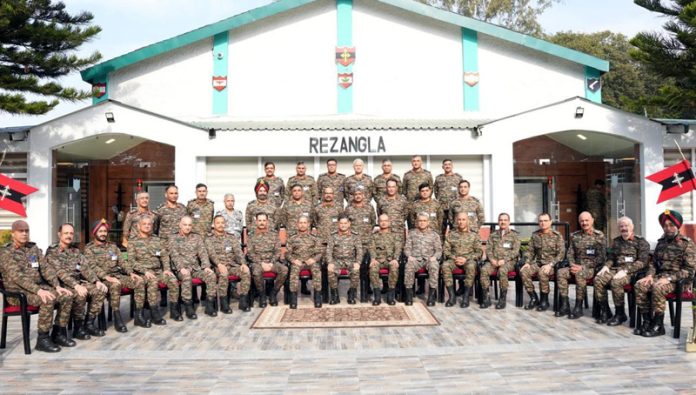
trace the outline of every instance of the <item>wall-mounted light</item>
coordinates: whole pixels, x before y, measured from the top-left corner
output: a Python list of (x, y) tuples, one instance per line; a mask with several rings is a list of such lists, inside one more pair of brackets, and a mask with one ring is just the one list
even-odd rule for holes
[(481, 137), (482, 136), (482, 132), (483, 126), (475, 126), (473, 127), (469, 127), (465, 128), (467, 129), (472, 133), (472, 137), (475, 138)]
[(111, 112), (106, 112), (105, 115), (106, 119), (108, 123), (113, 123), (115, 122), (115, 118), (113, 113)]
[(214, 128), (210, 128), (208, 131), (210, 141), (211, 140), (216, 138), (216, 130)]
[(580, 106), (578, 106), (575, 111), (575, 118), (578, 119), (583, 117), (584, 115), (584, 108)]
[(110, 144), (116, 141), (115, 138), (111, 138), (106, 141), (105, 140), (105, 144)]
[(587, 140), (587, 137), (582, 134), (577, 134), (577, 137), (582, 140), (585, 141), (583, 140)]

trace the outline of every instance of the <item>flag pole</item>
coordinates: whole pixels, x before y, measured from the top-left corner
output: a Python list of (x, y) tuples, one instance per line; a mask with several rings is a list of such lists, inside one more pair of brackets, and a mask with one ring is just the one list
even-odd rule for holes
[(687, 160), (683, 153), (681, 148), (676, 139), (674, 139), (674, 141), (678, 149), (680, 154), (685, 161)]

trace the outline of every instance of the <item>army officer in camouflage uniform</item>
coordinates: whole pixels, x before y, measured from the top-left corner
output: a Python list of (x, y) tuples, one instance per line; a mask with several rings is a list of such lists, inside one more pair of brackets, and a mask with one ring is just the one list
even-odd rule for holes
[(297, 233), (289, 238), (287, 245), (286, 259), (291, 263), (289, 291), (290, 289), (290, 308), (293, 309), (297, 308), (297, 294), (300, 280), (299, 277), (301, 270), (306, 269), (311, 270), (312, 276), (312, 282), (314, 290), (314, 299), (315, 307), (319, 308), (322, 307), (321, 284), (321, 265), (320, 263), (323, 251), (323, 247), (320, 239), (309, 232), (310, 221), (309, 217), (302, 215), (297, 222)]
[(255, 232), (250, 238), (248, 245), (248, 257), (252, 263), (252, 274), (257, 291), (259, 294), (259, 307), (264, 308), (267, 304), (267, 296), (264, 284), (263, 274), (266, 272), (276, 272), (275, 285), (270, 295), (270, 302), (271, 306), (277, 306), (277, 295), (280, 289), (283, 285), (288, 274), (288, 267), (280, 263), (281, 245), (278, 233), (270, 229), (267, 215), (261, 212), (256, 214), (256, 221), (257, 227)]
[[(539, 229), (534, 232), (528, 246), (525, 256), (525, 262), (520, 271), (524, 287), (527, 291), (530, 297), (529, 303), (525, 306), (525, 310), (530, 310), (535, 308), (539, 311), (544, 311), (549, 308), (548, 297), (550, 290), (549, 283), (555, 267), (564, 258), (565, 252), (565, 247), (562, 235), (551, 227), (552, 223), (549, 213), (543, 213), (538, 216), (539, 225)], [(533, 277), (538, 274), (541, 294), (541, 302), (534, 289)]]
[[(442, 274), (449, 296), (446, 307), (453, 306), (456, 302), (456, 295), (454, 291), (454, 285), (452, 271), (458, 267), (463, 269), (465, 276), (463, 298), (459, 307), (465, 308), (469, 307), (469, 302), (470, 292), (474, 284), (477, 267), (477, 263), (481, 258), (483, 253), (481, 240), (478, 233), (469, 229), (468, 224), (468, 216), (464, 213), (459, 213), (456, 217), (457, 228), (453, 231), (449, 232), (445, 239), (444, 248), (445, 261), (442, 267)], [(428, 301), (429, 305), (435, 305), (434, 289), (431, 287)], [(487, 298), (487, 289), (484, 290), (483, 300)]]
[(363, 244), (359, 235), (351, 230), (351, 220), (346, 214), (342, 214), (339, 218), (338, 227), (338, 231), (332, 234), (329, 240), (327, 248), (326, 256), (328, 279), (330, 294), (330, 304), (337, 304), (341, 302), (338, 293), (338, 277), (342, 269), (347, 270), (350, 278), (350, 286), (347, 297), (349, 304), (356, 304), (355, 300), (360, 278), (360, 266), (363, 255)]
[(208, 234), (211, 228), (212, 221), (214, 214), (214, 202), (207, 198), (208, 189), (205, 184), (200, 183), (196, 185), (196, 198), (187, 202), (187, 215), (190, 216), (193, 222), (192, 232), (202, 237)]
[[(442, 243), (438, 233), (429, 228), (429, 215), (426, 213), (419, 213), (416, 218), (416, 229), (409, 232), (404, 250), (407, 260), (404, 283), (406, 288), (406, 294), (405, 305), (412, 305), (413, 301), (413, 288), (415, 280), (415, 273), (423, 267), (427, 268), (429, 286), (432, 294), (437, 288), (440, 267), (439, 260), (442, 255)], [(430, 304), (434, 306), (434, 298), (429, 297)]]
[(400, 239), (390, 230), (390, 220), (387, 214), (381, 214), (378, 221), (379, 227), (379, 231), (371, 236), (369, 245), (370, 261), (369, 269), (370, 281), (373, 292), (373, 305), (377, 306), (381, 304), (381, 296), (382, 282), (379, 273), (380, 269), (385, 268), (389, 270), (388, 275), (388, 281), (387, 302), (390, 306), (395, 304), (395, 289), (397, 284), (399, 271), (399, 261), (402, 251), (402, 247)]
[[(500, 297), (495, 307), (497, 309), (504, 309), (506, 305), (507, 290), (509, 285), (508, 277), (508, 273), (513, 270), (518, 261), (521, 243), (518, 232), (510, 228), (510, 216), (506, 213), (501, 213), (498, 217), (498, 228), (493, 232), (489, 236), (486, 248), (486, 253), (489, 261), (481, 268), (480, 279), (483, 290), (488, 290), (490, 286), (490, 278), (493, 272), (497, 272), (497, 276), (500, 282)], [(490, 298), (486, 298), (480, 308), (486, 308), (490, 306)]]
[(250, 312), (248, 296), (250, 285), (251, 275), (242, 251), (240, 241), (235, 235), (226, 232), (226, 221), (223, 215), (217, 215), (213, 221), (213, 232), (206, 237), (205, 242), (207, 253), (217, 276), (217, 291), (220, 301), (220, 310), (225, 314), (231, 314), (232, 310), (229, 306), (228, 296), (229, 280), (229, 275), (239, 277), (239, 309), (244, 312)]

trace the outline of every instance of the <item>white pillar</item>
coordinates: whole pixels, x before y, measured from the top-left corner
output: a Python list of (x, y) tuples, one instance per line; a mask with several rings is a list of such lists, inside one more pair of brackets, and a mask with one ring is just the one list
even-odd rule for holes
[(32, 149), (28, 156), (28, 171), (27, 183), (32, 186), (38, 188), (38, 191), (32, 194), (27, 197), (27, 208), (28, 218), (26, 219), (29, 224), (31, 232), (31, 240), (37, 244), (44, 252), (53, 241), (53, 230), (55, 206), (52, 178), (53, 171), (52, 164), (52, 149), (43, 147), (39, 149)]
[(195, 198), (195, 186), (199, 181), (197, 177), (199, 165), (196, 155), (183, 144), (178, 144), (175, 149), (175, 182), (179, 189), (179, 201), (185, 204), (189, 200)]
[(490, 194), (492, 206), (487, 212), (491, 213), (491, 217), (486, 220), (490, 222), (497, 222), (497, 215), (501, 212), (506, 212), (510, 215), (511, 219), (515, 219), (514, 206), (514, 176), (513, 145), (512, 141), (500, 144), (490, 158), (490, 180), (483, 180), (487, 183), (486, 188), (486, 193)]

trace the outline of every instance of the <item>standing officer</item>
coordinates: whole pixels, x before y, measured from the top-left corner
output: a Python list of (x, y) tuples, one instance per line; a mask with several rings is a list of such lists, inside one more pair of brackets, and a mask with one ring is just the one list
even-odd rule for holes
[(250, 271), (246, 263), (241, 247), (241, 243), (235, 234), (226, 233), (226, 221), (223, 216), (217, 215), (213, 221), (213, 232), (206, 237), (205, 242), (207, 253), (211, 262), (215, 268), (215, 271), (218, 278), (217, 285), (217, 293), (220, 299), (221, 311), (225, 314), (231, 314), (233, 310), (229, 307), (228, 294), (229, 283), (228, 276), (232, 275), (240, 278), (239, 289), (239, 310), (246, 312), (250, 311), (248, 296), (250, 285)]
[(601, 179), (596, 179), (593, 187), (588, 190), (586, 194), (586, 203), (587, 209), (592, 215), (595, 220), (596, 228), (604, 232), (606, 221), (606, 210), (605, 181)]
[[(339, 206), (343, 207), (344, 201), (343, 184), (346, 177), (345, 175), (337, 172), (337, 160), (333, 158), (329, 158), (326, 162), (327, 172), (320, 175), (317, 180), (317, 187), (318, 193), (322, 194), (325, 189), (331, 187), (334, 193), (334, 199)], [(322, 196), (318, 196), (318, 200), (320, 200)]]
[[(676, 211), (667, 209), (658, 218), (664, 232), (663, 236), (658, 241), (646, 276), (636, 282), (636, 303), (643, 318), (643, 324), (637, 334), (647, 337), (663, 336), (665, 332), (663, 321), (667, 294), (675, 292), (677, 282), (683, 280), (689, 280), (693, 278), (696, 267), (696, 248), (693, 241), (687, 237), (679, 233), (679, 229), (683, 223), (682, 215)], [(647, 297), (649, 293), (653, 294), (651, 300)]]
[(381, 166), (383, 173), (378, 176), (374, 178), (374, 198), (377, 203), (380, 199), (386, 195), (387, 191), (387, 183), (390, 179), (394, 179), (397, 184), (397, 193), (401, 195), (401, 180), (399, 176), (393, 173), (393, 166), (391, 160), (387, 159), (384, 159)]
[(408, 201), (411, 202), (415, 201), (419, 196), (420, 185), (427, 183), (432, 189), (433, 182), (433, 178), (430, 171), (423, 169), (422, 164), (422, 159), (421, 155), (414, 155), (411, 159), (412, 169), (405, 173), (403, 180), (402, 190)]
[(364, 193), (364, 200), (369, 203), (373, 197), (374, 191), (374, 184), (371, 176), (364, 174), (364, 162), (359, 157), (353, 161), (354, 174), (346, 178), (343, 185), (345, 199), (348, 205), (354, 200), (354, 196), (355, 191), (360, 190)]
[(402, 248), (405, 242), (405, 225), (409, 212), (409, 203), (403, 195), (399, 193), (398, 181), (395, 179), (389, 179), (386, 184), (386, 194), (377, 201), (377, 211), (378, 215), (386, 214), (390, 220), (390, 229), (397, 239)]
[(304, 197), (304, 188), (299, 184), (295, 184), (290, 188), (291, 192), (291, 198), (285, 201), (279, 212), (280, 223), (287, 229), (287, 236), (289, 237), (296, 233), (297, 220), (303, 215), (309, 218), (313, 218), (313, 204)]
[(321, 252), (325, 255), (325, 248), (332, 233), (336, 232), (338, 229), (338, 219), (343, 212), (343, 210), (335, 200), (333, 187), (325, 187), (322, 191), (323, 201), (319, 204), (315, 206), (313, 211), (314, 217), (312, 221), (316, 227), (319, 238), (322, 245)]
[(490, 306), (490, 299), (488, 292), (490, 285), (490, 277), (496, 270), (500, 285), (500, 297), (495, 307), (497, 309), (504, 309), (506, 305), (506, 301), (507, 291), (509, 283), (508, 278), (508, 273), (513, 270), (519, 258), (519, 254), (521, 245), (518, 232), (510, 228), (510, 216), (506, 213), (501, 213), (498, 217), (498, 228), (489, 236), (486, 249), (488, 261), (481, 269), (480, 278), (482, 288), (484, 291), (484, 301), (481, 307), (486, 308)]
[(437, 200), (439, 201), (443, 208), (448, 208), (450, 202), (457, 198), (459, 183), (463, 180), (462, 176), (453, 171), (453, 163), (451, 159), (444, 159), (442, 162), (442, 168), (445, 172), (437, 176), (434, 183), (434, 194)]
[(338, 231), (332, 234), (327, 247), (326, 257), (328, 282), (330, 290), (330, 305), (341, 303), (338, 292), (338, 277), (342, 269), (346, 269), (350, 277), (350, 287), (348, 291), (347, 298), (349, 304), (356, 304), (355, 300), (360, 278), (360, 265), (363, 255), (363, 251), (362, 242), (358, 234), (351, 230), (351, 219), (344, 213), (339, 218), (338, 227)]
[[(42, 252), (34, 243), (29, 241), (29, 226), (24, 220), (17, 220), (12, 224), (11, 231), (12, 241), (0, 249), (0, 270), (5, 289), (10, 292), (20, 292), (25, 295), (29, 304), (39, 307), (38, 332), (36, 350), (47, 352), (58, 352), (63, 347), (75, 347), (75, 342), (67, 338), (67, 326), (72, 306), (72, 295), (70, 291), (61, 287), (56, 281), (53, 288), (41, 279), (40, 267), (45, 265)], [(12, 306), (19, 306), (19, 300), (12, 297), (7, 297), (8, 304)], [(53, 314), (55, 306), (58, 306), (58, 315), (54, 322)], [(52, 337), (48, 335), (53, 321), (54, 323)]]
[(323, 250), (320, 240), (309, 232), (310, 221), (309, 217), (302, 215), (297, 222), (297, 233), (289, 238), (287, 245), (286, 259), (291, 263), (289, 291), (290, 289), (290, 309), (297, 309), (297, 293), (300, 280), (299, 276), (302, 269), (307, 269), (311, 270), (312, 276), (312, 282), (314, 290), (314, 303), (316, 308), (322, 307), (321, 284), (321, 267), (320, 262)]
[[(306, 167), (305, 162), (301, 161), (296, 164), (296, 175), (289, 178), (286, 189), (286, 193), (290, 193), (293, 185), (300, 185), (303, 191), (303, 199), (307, 200), (312, 206), (317, 202), (318, 196), (317, 186), (314, 178), (310, 175), (306, 175)], [(291, 196), (286, 196), (286, 202), (290, 197)]]
[(129, 288), (134, 291), (135, 309), (135, 315), (134, 322), (136, 326), (149, 327), (142, 311), (144, 305), (145, 295), (144, 281), (141, 277), (132, 272), (127, 276), (125, 267), (130, 263), (121, 259), (121, 252), (115, 244), (107, 240), (109, 229), (106, 219), (101, 219), (91, 226), (94, 239), (86, 245), (84, 252), (85, 258), (98, 278), (108, 287), (109, 300), (113, 315), (114, 327), (118, 332), (127, 332), (127, 328), (122, 319), (120, 312), (120, 301), (122, 288)]
[(363, 190), (356, 190), (353, 196), (353, 201), (345, 210), (345, 214), (350, 219), (352, 230), (358, 234), (362, 242), (363, 252), (364, 253), (368, 251), (371, 236), (376, 222), (376, 216), (373, 207), (365, 200)]
[(470, 187), (470, 183), (466, 180), (459, 181), (458, 190), (458, 197), (450, 202), (448, 213), (450, 222), (452, 225), (456, 215), (460, 212), (468, 213), (470, 228), (474, 231), (478, 232), (479, 228), (485, 221), (485, 217), (482, 205), (478, 199), (469, 195)]
[[(460, 305), (461, 309), (469, 307), (469, 296), (474, 283), (477, 265), (477, 261), (481, 259), (483, 253), (482, 244), (479, 234), (470, 230), (468, 226), (468, 216), (464, 213), (459, 213), (456, 218), (457, 229), (449, 232), (445, 239), (444, 248), (445, 261), (442, 267), (442, 274), (449, 296), (446, 307), (453, 306), (456, 302), (452, 272), (455, 268), (459, 267), (464, 270), (465, 276), (463, 298)], [(430, 290), (429, 303), (432, 296), (434, 306), (434, 291), (432, 286)], [(488, 296), (487, 289), (484, 289), (483, 299), (485, 300)]]
[(267, 297), (264, 285), (263, 272), (272, 272), (276, 273), (274, 290), (271, 292), (270, 299), (271, 306), (277, 306), (277, 294), (283, 285), (288, 274), (288, 267), (280, 263), (281, 245), (277, 232), (269, 229), (268, 216), (264, 213), (257, 213), (256, 218), (257, 229), (250, 238), (248, 245), (248, 256), (252, 263), (252, 274), (256, 288), (259, 293), (259, 307), (264, 308), (267, 304)]
[[(178, 202), (179, 193), (178, 192), (178, 187), (174, 185), (169, 185), (165, 191), (165, 195), (166, 201), (155, 210), (159, 224), (158, 234), (160, 238), (166, 242), (167, 239), (178, 232), (178, 226), (180, 221), (183, 216), (187, 215), (187, 211), (186, 206)], [(155, 222), (153, 220), (153, 228)]]
[(225, 208), (217, 212), (215, 216), (222, 216), (225, 221), (225, 232), (234, 235), (239, 240), (241, 240), (244, 223), (244, 216), (241, 211), (234, 208), (235, 198), (231, 192), (224, 195), (224, 204)]
[[(70, 290), (74, 296), (72, 310), (74, 320), (73, 337), (82, 340), (90, 339), (90, 335), (99, 337), (104, 336), (104, 331), (96, 327), (94, 321), (101, 310), (108, 288), (103, 284), (92, 270), (84, 256), (77, 247), (73, 247), (74, 229), (72, 224), (67, 223), (60, 226), (58, 234), (59, 243), (53, 245), (47, 249), (46, 258), (46, 264), (55, 271), (55, 277), (48, 275), (43, 276), (52, 282), (55, 289), (60, 283)], [(85, 326), (85, 307), (88, 297), (90, 298), (89, 308)]]
[(170, 310), (170, 318), (176, 321), (183, 321), (179, 307), (179, 285), (175, 275), (171, 270), (170, 258), (166, 241), (157, 236), (152, 235), (153, 222), (150, 218), (144, 217), (139, 220), (139, 234), (137, 238), (131, 240), (127, 250), (128, 261), (130, 264), (125, 267), (127, 274), (135, 273), (141, 276), (145, 282), (146, 300), (149, 306), (152, 322), (156, 325), (165, 325), (166, 321), (162, 318), (159, 309), (158, 297), (159, 291), (159, 282), (165, 284), (168, 290), (168, 298)]
[(384, 214), (379, 216), (379, 231), (373, 234), (370, 239), (369, 252), (371, 260), (369, 267), (370, 281), (373, 292), (373, 306), (381, 305), (381, 295), (382, 283), (379, 273), (380, 269), (385, 268), (389, 269), (388, 278), (387, 304), (391, 305), (395, 305), (395, 289), (397, 284), (399, 271), (399, 265), (398, 261), (402, 252), (402, 246), (401, 242), (390, 229), (390, 221), (388, 215)]
[[(524, 286), (530, 297), (529, 303), (525, 306), (525, 310), (530, 310), (536, 307), (537, 311), (544, 311), (549, 308), (548, 297), (550, 276), (553, 274), (556, 264), (563, 260), (565, 253), (565, 248), (563, 238), (561, 234), (551, 228), (552, 222), (549, 213), (543, 213), (538, 216), (539, 225), (539, 229), (534, 232), (528, 246), (525, 256), (525, 263), (520, 271)], [(539, 279), (541, 296), (541, 301), (539, 301), (533, 285), (532, 277), (538, 274)]]
[(422, 183), (419, 187), (419, 199), (411, 203), (410, 216), (412, 225), (415, 226), (416, 220), (416, 216), (421, 213), (426, 213), (429, 217), (430, 229), (434, 231), (442, 237), (442, 233), (444, 213), (441, 204), (432, 198), (432, 188), (430, 184), (426, 183)]
[(405, 305), (413, 305), (413, 288), (415, 280), (415, 272), (426, 266), (429, 276), (428, 281), (430, 288), (430, 294), (428, 300), (428, 306), (435, 306), (434, 292), (437, 288), (440, 266), (438, 262), (442, 255), (442, 243), (438, 234), (433, 230), (429, 228), (429, 222), (430, 216), (426, 213), (419, 213), (416, 218), (416, 230), (409, 232), (404, 250), (407, 260), (404, 283), (406, 288), (406, 296)]
[[(560, 317), (566, 315), (571, 319), (576, 319), (583, 316), (583, 304), (588, 280), (593, 278), (597, 264), (603, 264), (606, 260), (606, 240), (603, 233), (593, 228), (594, 221), (590, 212), (582, 212), (579, 216), (579, 222), (581, 229), (572, 234), (568, 254), (569, 267), (560, 269), (557, 273), (561, 304), (555, 316)], [(570, 312), (568, 293), (568, 284), (571, 273), (575, 276), (576, 284), (576, 296), (574, 309)]]
[[(632, 277), (645, 268), (649, 258), (650, 244), (643, 238), (634, 234), (634, 228), (633, 221), (627, 217), (622, 217), (617, 222), (620, 235), (613, 239), (610, 251), (605, 265), (597, 274), (594, 280), (595, 298), (600, 307), (600, 313), (596, 323), (606, 323), (610, 326), (620, 325), (627, 320), (624, 305), (624, 286), (630, 283)], [(614, 316), (609, 319), (610, 313), (607, 297), (607, 286), (611, 287), (615, 310)]]
[(187, 215), (191, 217), (193, 222), (192, 232), (202, 237), (208, 234), (211, 228), (212, 220), (214, 213), (214, 201), (207, 199), (208, 190), (206, 185), (202, 183), (196, 184), (196, 198), (189, 201), (187, 205)]
[(275, 176), (275, 163), (268, 161), (264, 165), (265, 176), (258, 178), (256, 184), (258, 185), (262, 180), (266, 183), (268, 187), (266, 191), (269, 197), (269, 199), (277, 208), (281, 207), (285, 197), (286, 192), (283, 179), (279, 177)]
[(277, 214), (280, 209), (268, 198), (269, 185), (267, 181), (259, 180), (255, 186), (254, 190), (256, 195), (256, 199), (248, 203), (245, 213), (248, 236), (252, 236), (256, 227), (255, 218), (258, 213), (263, 213), (267, 215), (269, 229), (276, 229), (276, 220)]
[(213, 317), (217, 315), (216, 302), (217, 298), (216, 287), (216, 278), (211, 266), (205, 245), (201, 236), (192, 232), (193, 225), (190, 216), (184, 216), (181, 220), (179, 233), (169, 239), (169, 250), (171, 262), (177, 273), (181, 286), (181, 295), (187, 318), (192, 319), (198, 319), (192, 299), (192, 278), (199, 278), (205, 283), (207, 290), (207, 299), (205, 314)]
[(144, 191), (136, 193), (136, 201), (137, 207), (129, 212), (126, 216), (123, 224), (122, 245), (127, 248), (128, 239), (137, 237), (138, 233), (138, 221), (144, 216), (150, 217), (154, 222), (156, 218), (156, 214), (149, 209), (149, 193)]

